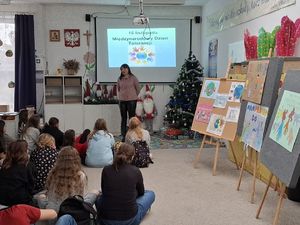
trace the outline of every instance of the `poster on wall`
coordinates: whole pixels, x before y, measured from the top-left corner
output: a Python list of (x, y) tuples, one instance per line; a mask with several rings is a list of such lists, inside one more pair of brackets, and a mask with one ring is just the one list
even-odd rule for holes
[(240, 63), (246, 61), (246, 56), (244, 44), (244, 40), (228, 44), (228, 57), (231, 61), (231, 63)]
[(298, 134), (300, 125), (300, 94), (295, 92), (285, 90), (278, 108), (270, 133), (269, 137), (290, 152), (292, 152), (296, 138)]
[(262, 146), (264, 134), (265, 127), (265, 123), (267, 118), (268, 112), (268, 107), (264, 107), (250, 102), (248, 102), (246, 109), (246, 111), (241, 139), (244, 143), (248, 145), (257, 151), (260, 151)]
[(208, 77), (212, 78), (216, 78), (217, 76), (217, 62), (218, 44), (218, 39), (214, 39), (209, 42), (208, 57)]

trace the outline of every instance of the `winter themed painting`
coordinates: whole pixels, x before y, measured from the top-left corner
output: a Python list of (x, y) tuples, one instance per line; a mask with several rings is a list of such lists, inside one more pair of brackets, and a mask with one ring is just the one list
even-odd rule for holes
[(295, 141), (298, 134), (299, 129), (300, 125), (300, 94), (295, 92), (285, 90), (278, 108), (276, 115), (274, 119), (269, 137), (290, 152), (292, 152)]
[(261, 103), (261, 101), (263, 93), (265, 81), (268, 68), (269, 62), (268, 60), (262, 60), (260, 61), (250, 61), (248, 67), (247, 78), (245, 86), (245, 89), (243, 93), (243, 99), (249, 101), (259, 104)]
[(242, 96), (244, 89), (244, 87), (245, 83), (243, 82), (232, 82), (229, 93), (228, 97), (228, 101), (235, 102), (240, 102), (240, 100)]
[(241, 107), (228, 107), (227, 113), (226, 116), (226, 122), (232, 122), (237, 123), (239, 118), (240, 108)]
[(212, 114), (210, 118), (208, 126), (206, 131), (213, 134), (220, 136), (222, 135), (225, 125), (226, 124), (225, 117), (221, 115), (216, 114)]
[(204, 84), (201, 91), (201, 95), (199, 96), (207, 98), (215, 99), (215, 96), (217, 92), (218, 94), (219, 84), (220, 86), (220, 81), (218, 80), (205, 80)]
[(213, 106), (217, 108), (225, 108), (227, 103), (228, 95), (226, 94), (221, 94), (217, 93), (215, 96), (215, 100)]
[(212, 105), (208, 104), (201, 104), (197, 107), (195, 115), (195, 121), (200, 122), (206, 123), (208, 124), (209, 122), (213, 107)]
[(251, 147), (257, 151), (260, 151), (262, 146), (263, 139), (265, 127), (265, 124), (268, 113), (268, 107), (264, 107), (250, 102), (248, 102), (246, 109), (245, 117), (242, 134), (241, 137), (242, 142), (243, 142)]

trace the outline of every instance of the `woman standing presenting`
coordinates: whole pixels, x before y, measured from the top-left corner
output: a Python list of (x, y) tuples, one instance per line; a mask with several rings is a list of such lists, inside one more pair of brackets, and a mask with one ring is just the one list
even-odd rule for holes
[(139, 86), (139, 82), (135, 75), (133, 75), (131, 71), (129, 66), (126, 64), (124, 64), (120, 66), (121, 74), (118, 80), (117, 84), (118, 90), (119, 102), (121, 117), (121, 130), (122, 140), (124, 143), (127, 129), (127, 114), (128, 112), (129, 119), (135, 116), (135, 112), (137, 100), (138, 95), (140, 90)]

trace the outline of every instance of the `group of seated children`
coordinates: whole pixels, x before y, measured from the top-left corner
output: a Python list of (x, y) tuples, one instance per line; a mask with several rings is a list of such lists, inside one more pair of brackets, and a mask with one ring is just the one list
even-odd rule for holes
[[(33, 115), (28, 121), (19, 141), (11, 138), (5, 133), (5, 122), (0, 119), (0, 156), (3, 161), (0, 171), (0, 203), (5, 209), (0, 211), (0, 221), (10, 221), (10, 224), (32, 224), (39, 220), (49, 220), (49, 224), (77, 224), (71, 216), (64, 216), (56, 220), (60, 205), (66, 198), (76, 195), (84, 196), (85, 201), (96, 205), (100, 224), (108, 225), (113, 224), (124, 224), (132, 225), (139, 224), (150, 208), (155, 198), (154, 191), (145, 191), (141, 170), (132, 164), (136, 150), (131, 143), (138, 139), (142, 139), (150, 144), (150, 136), (148, 132), (143, 130), (135, 117), (130, 120), (128, 132), (126, 136), (126, 143), (121, 143), (118, 149), (112, 150), (115, 143), (113, 135), (108, 132), (105, 120), (99, 118), (95, 123), (93, 131), (86, 130), (76, 138), (74, 130), (67, 130), (64, 135), (58, 128), (58, 119), (53, 117), (40, 133), (39, 120), (38, 115)], [(101, 178), (101, 191), (87, 191), (88, 178), (81, 166), (82, 162), (91, 167), (103, 167)]]

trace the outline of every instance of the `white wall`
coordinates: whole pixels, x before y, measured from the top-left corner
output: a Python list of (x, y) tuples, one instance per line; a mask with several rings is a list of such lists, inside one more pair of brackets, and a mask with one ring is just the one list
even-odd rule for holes
[[(211, 39), (218, 38), (218, 66), (217, 73), (219, 77), (224, 76), (227, 68), (228, 60), (228, 44), (239, 41), (243, 40), (244, 31), (248, 29), (251, 35), (258, 35), (258, 31), (262, 26), (267, 32), (271, 32), (275, 26), (280, 25), (282, 16), (287, 16), (295, 22), (296, 19), (300, 17), (299, 11), (300, 9), (300, 3), (298, 0), (295, 5), (290, 6), (253, 20), (239, 25), (214, 34), (209, 36), (205, 33), (207, 24), (206, 19), (207, 16), (221, 9), (226, 5), (231, 3), (234, 0), (223, 1), (215, 0), (211, 0), (202, 8), (202, 16), (203, 20), (202, 24), (201, 43), (201, 61), (205, 69), (205, 74), (207, 74), (208, 56), (208, 46)], [(299, 54), (296, 55), (299, 56)]]
[[(63, 59), (71, 59), (76, 58), (80, 63), (80, 68), (78, 75), (84, 75), (84, 66), (83, 55), (88, 51), (95, 53), (94, 32), (94, 27), (93, 22), (90, 23), (85, 21), (85, 14), (91, 14), (96, 13), (100, 16), (109, 13), (113, 16), (127, 15), (127, 12), (120, 14), (113, 13), (121, 11), (122, 7), (116, 6), (73, 5), (61, 4), (46, 5), (34, 4), (25, 4), (23, 5), (14, 5), (2, 6), (0, 11), (25, 12), (29, 12), (34, 14), (35, 18), (35, 31), (37, 55), (48, 61), (48, 66), (49, 74), (55, 74), (57, 68), (62, 68)], [(201, 16), (201, 7), (195, 6), (164, 6), (156, 7), (146, 6), (144, 9), (144, 14), (149, 17), (151, 22), (151, 17), (182, 18), (193, 18), (196, 16)], [(155, 92), (153, 93), (158, 112), (158, 116), (154, 119), (154, 129), (157, 130), (162, 127), (165, 110), (164, 106), (168, 103), (172, 91), (167, 84), (156, 84)], [(63, 29), (80, 29), (81, 36), (80, 47), (68, 48), (64, 46), (63, 33)], [(192, 29), (193, 33), (192, 38), (192, 51), (199, 60), (200, 54), (201, 28), (201, 24), (196, 24), (193, 21)], [(61, 42), (49, 42), (49, 30), (60, 30)], [(40, 104), (43, 96), (43, 85), (37, 85), (37, 108)], [(90, 50), (86, 43), (86, 38), (82, 35), (87, 29), (94, 35), (91, 38)], [(129, 16), (136, 16), (140, 13), (138, 7), (128, 7)]]

